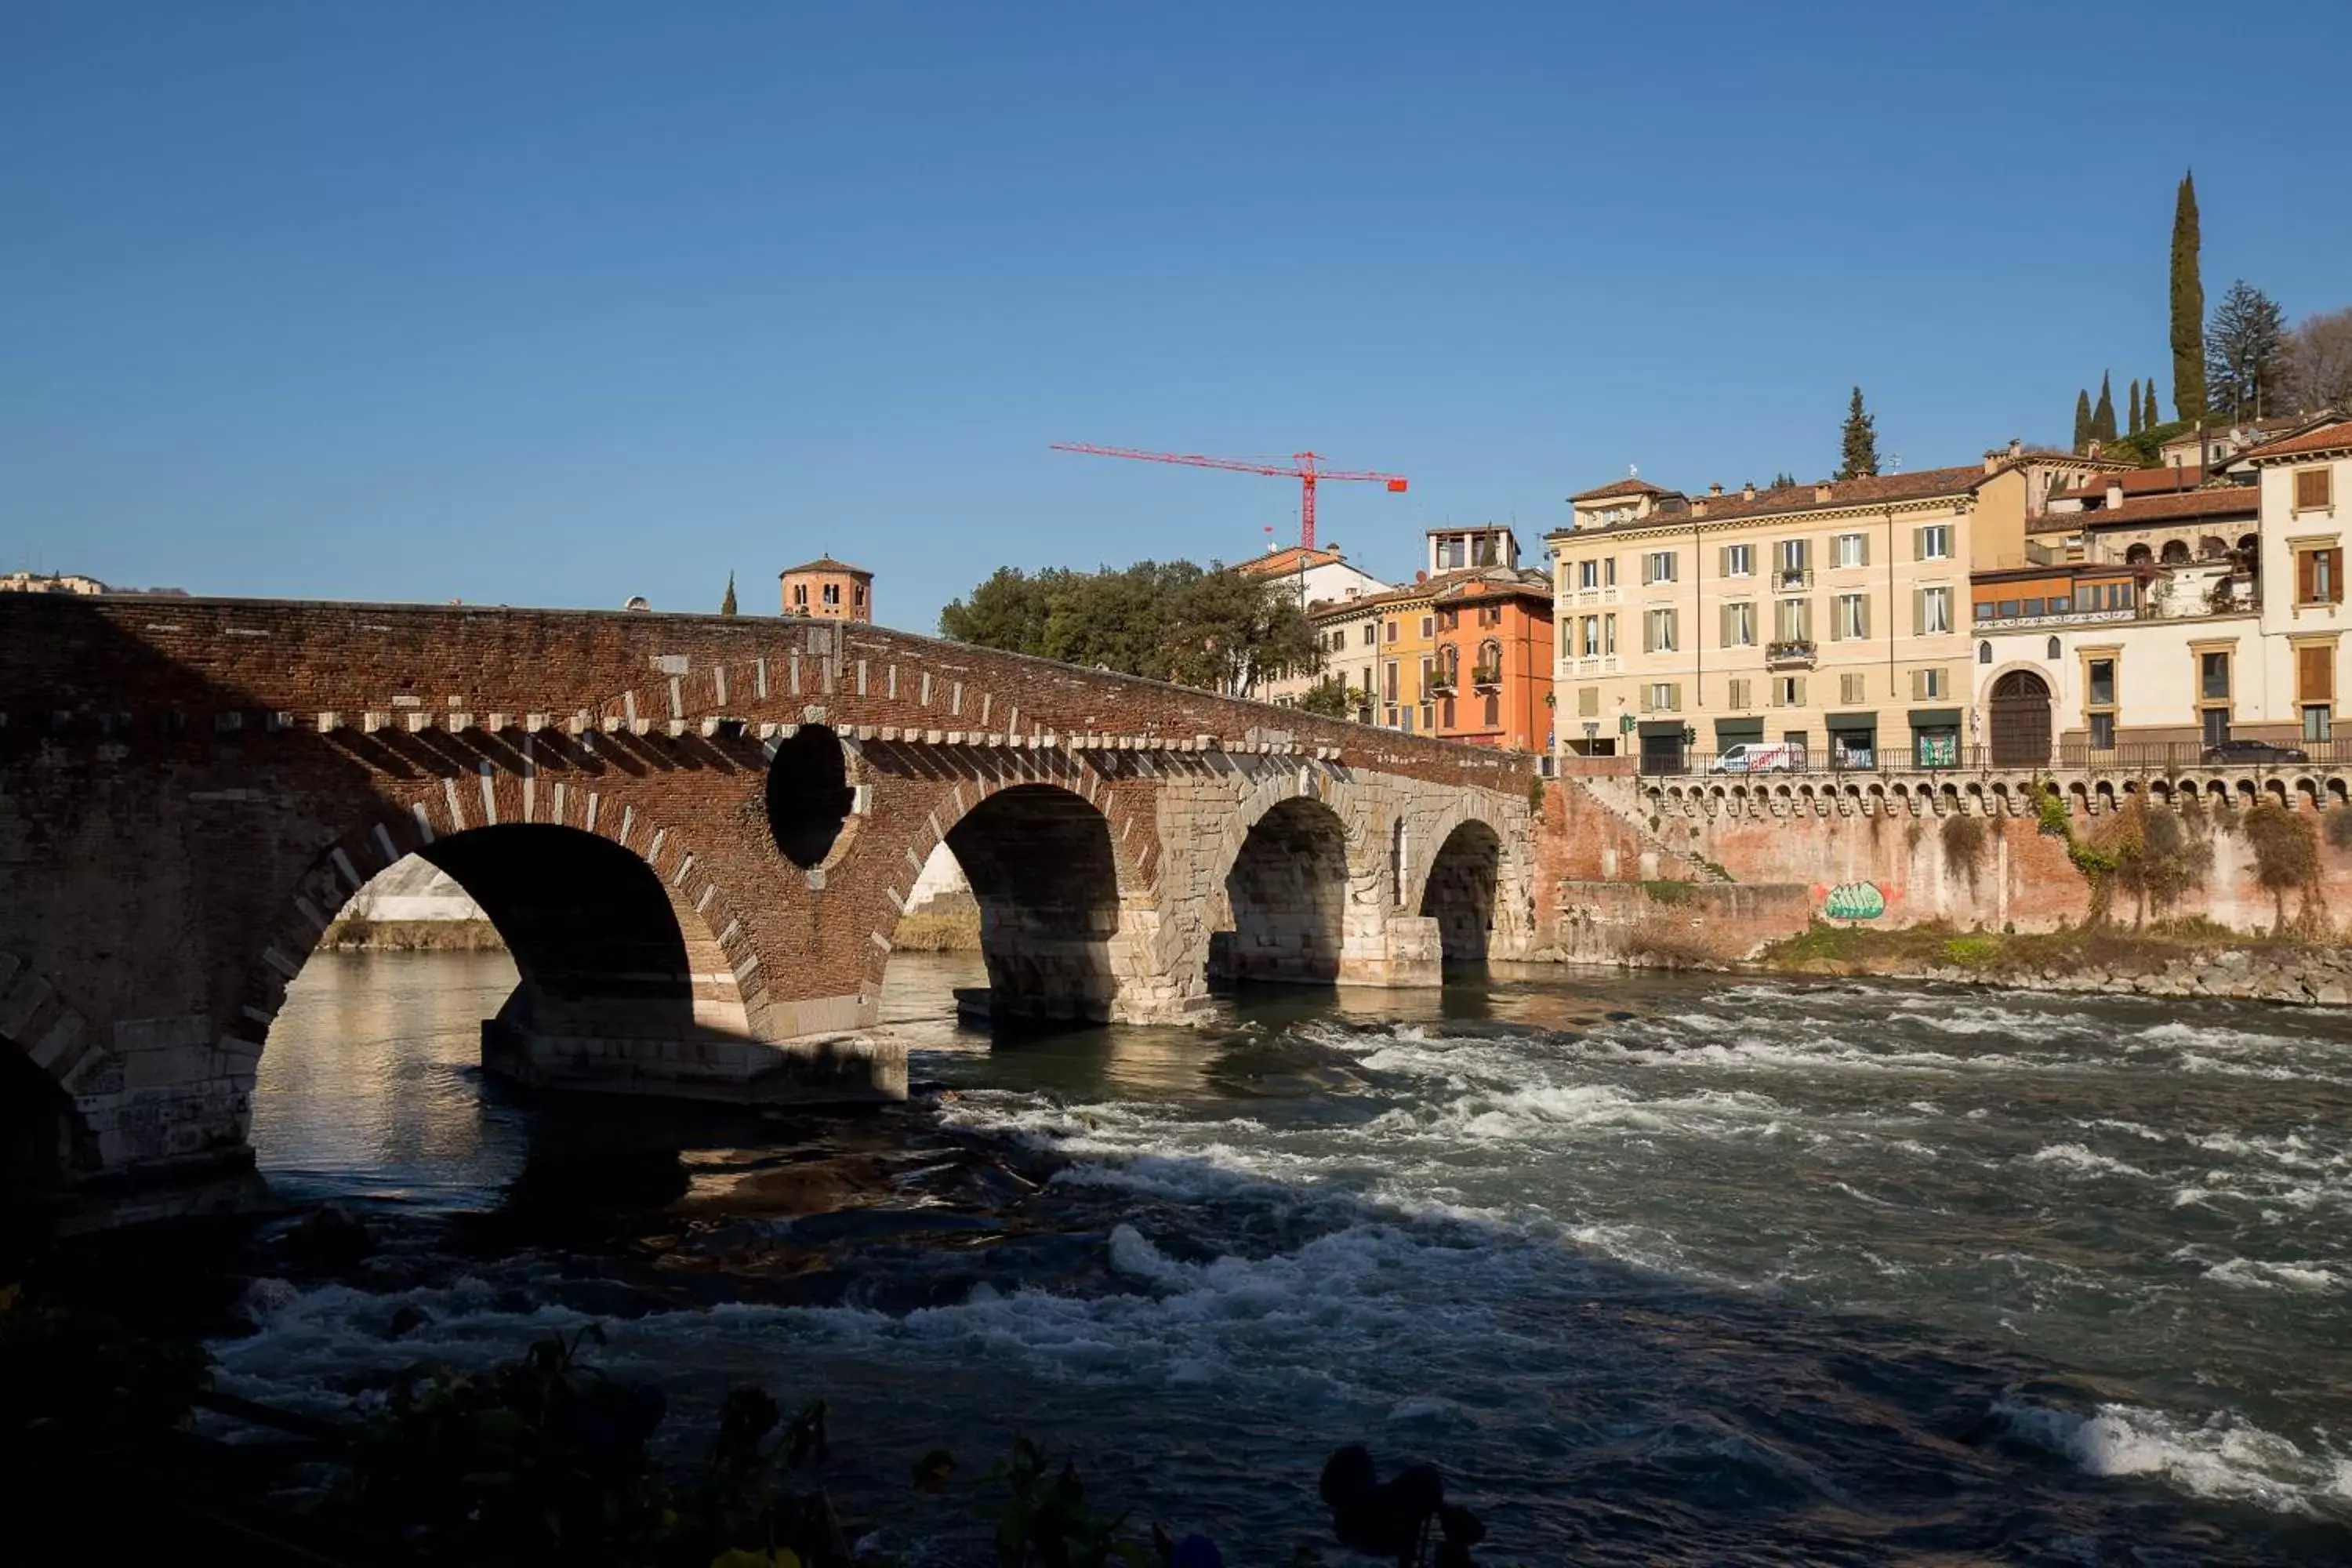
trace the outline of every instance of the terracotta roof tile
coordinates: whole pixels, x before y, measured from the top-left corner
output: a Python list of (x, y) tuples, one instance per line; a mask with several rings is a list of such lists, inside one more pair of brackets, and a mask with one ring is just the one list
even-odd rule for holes
[(2101, 528), (2122, 527), (2206, 517), (2255, 517), (2259, 505), (2258, 490), (2250, 485), (2127, 497), (2121, 506), (2077, 512), (2046, 514), (2037, 521), (2039, 532), (2054, 528)]
[(2169, 467), (2145, 468), (2107, 476), (2084, 485), (2055, 492), (2053, 499), (2080, 500), (2098, 500), (2104, 497), (2110, 482), (2119, 486), (2126, 496), (2193, 490), (2215, 477), (2211, 473), (2194, 467)]
[(2302, 456), (2341, 448), (2352, 448), (2352, 420), (2339, 420), (2242, 452), (2234, 461), (2262, 461), (2273, 458)]
[(1593, 500), (1641, 496), (1665, 496), (1678, 493), (1633, 477), (1577, 493), (1569, 498), (1571, 503)]
[(1987, 477), (1980, 463), (1824, 483), (1831, 492), (1828, 500), (1816, 500), (1816, 485), (1805, 484), (1758, 490), (1752, 499), (1737, 494), (1692, 499), (1691, 510), (1571, 531), (1569, 537), (1580, 538), (1606, 532), (1644, 530), (1682, 523), (1711, 524), (1717, 521), (1903, 501), (1966, 493)]
[(791, 575), (810, 573), (845, 573), (869, 578), (874, 574), (866, 569), (850, 564), (826, 555), (797, 566), (785, 569), (780, 575)]

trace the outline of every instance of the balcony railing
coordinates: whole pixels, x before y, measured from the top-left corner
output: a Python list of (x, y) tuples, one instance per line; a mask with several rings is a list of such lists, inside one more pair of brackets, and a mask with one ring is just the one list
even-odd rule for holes
[(1814, 573), (1811, 567), (1775, 567), (1770, 574), (1777, 589), (1784, 590), (1810, 588), (1814, 583)]
[(1673, 753), (1641, 753), (1638, 771), (1651, 776), (1707, 775), (1732, 776), (1989, 773), (2037, 773), (2052, 769), (2101, 775), (2161, 778), (2179, 772), (2217, 770), (2268, 775), (2295, 769), (2352, 767), (2352, 739), (2275, 741), (2276, 756), (2221, 755), (2209, 760), (2204, 742), (2129, 742), (2096, 748), (2081, 740), (2060, 741), (2044, 752), (2020, 747), (1927, 742), (1822, 751), (1811, 748), (1772, 748), (1760, 763), (1736, 757), (1727, 763), (1721, 752), (1684, 749)]
[(1812, 668), (1817, 660), (1817, 646), (1811, 639), (1782, 639), (1768, 643), (1766, 649), (1766, 664), (1768, 668)]
[(1472, 676), (1473, 685), (1478, 687), (1500, 687), (1503, 678), (1500, 667), (1482, 667), (1474, 669)]

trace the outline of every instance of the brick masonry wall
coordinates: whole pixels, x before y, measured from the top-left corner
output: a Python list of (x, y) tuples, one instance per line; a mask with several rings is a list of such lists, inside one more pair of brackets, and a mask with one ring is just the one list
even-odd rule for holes
[[(1535, 924), (1525, 759), (1380, 731), (1177, 688), (861, 626), (780, 619), (207, 600), (0, 600), (0, 851), (11, 894), (0, 912), (0, 1029), (77, 1098), (89, 1143), (75, 1157), (102, 1165), (214, 1154), (242, 1141), (241, 1094), (286, 984), (348, 895), (400, 857), (485, 825), (560, 824), (626, 847), (659, 877), (688, 941), (698, 1021), (738, 1016), (755, 1040), (822, 1038), (869, 1024), (894, 926), (926, 857), (967, 813), (1003, 788), (1041, 784), (1080, 795), (1101, 813), (1119, 874), (1118, 924), (1105, 944), (1122, 1008), (1146, 1017), (1180, 1010), (1203, 984), (1210, 934), (1231, 922), (1223, 880), (1252, 824), (1280, 801), (1310, 793), (1338, 813), (1348, 832), (1350, 954), (1376, 975), (1395, 936), (1416, 962), (1436, 941), (1417, 915), (1421, 888), (1448, 831), (1475, 816), (1501, 840), (1496, 952), (1524, 952)], [(819, 865), (797, 866), (777, 850), (766, 821), (765, 784), (773, 742), (814, 722), (843, 738), (856, 806)]]

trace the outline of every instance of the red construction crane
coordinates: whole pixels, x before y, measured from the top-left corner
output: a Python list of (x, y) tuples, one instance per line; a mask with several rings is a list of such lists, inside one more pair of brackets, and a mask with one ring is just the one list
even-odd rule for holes
[(1318, 480), (1382, 482), (1390, 493), (1406, 492), (1409, 481), (1402, 476), (1379, 472), (1336, 470), (1318, 467), (1324, 460), (1312, 451), (1294, 454), (1286, 465), (1282, 458), (1223, 458), (1186, 454), (1164, 453), (1080, 444), (1055, 443), (1051, 449), (1295, 479), (1301, 480), (1300, 546), (1313, 550), (1316, 537), (1316, 498)]

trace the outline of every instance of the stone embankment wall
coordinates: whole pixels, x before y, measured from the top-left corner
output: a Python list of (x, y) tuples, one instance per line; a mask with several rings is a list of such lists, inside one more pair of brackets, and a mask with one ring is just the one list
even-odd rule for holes
[[(2042, 831), (2032, 809), (2031, 776), (1958, 794), (1929, 790), (1904, 796), (1768, 795), (1736, 807), (1698, 789), (1663, 796), (1654, 782), (1599, 767), (1551, 784), (1538, 864), (1543, 910), (1538, 945), (1548, 957), (1610, 962), (1735, 962), (1821, 918), (1875, 908), (1861, 923), (1885, 930), (1942, 922), (1959, 930), (2046, 931), (2084, 923), (2090, 912), (2091, 885), (2071, 861), (2064, 839)], [(2238, 820), (2265, 784), (2231, 785), (2226, 808), (2207, 794), (2183, 820), (2211, 854), (2202, 882), (2161, 914), (2175, 921), (2200, 920), (2249, 937), (2272, 931), (2277, 905), (2257, 881), (2253, 851)], [(2319, 824), (2319, 874), (2312, 890), (2313, 930), (2334, 931), (2352, 920), (2352, 833), (2326, 831), (2345, 796), (2324, 788), (2286, 794), (2287, 803)], [(2125, 788), (2105, 781), (2067, 781), (2073, 830), (2088, 838), (2125, 796)], [(2137, 912), (2128, 895), (2117, 894), (2114, 916), (2127, 924)], [(2288, 914), (2302, 910), (2303, 898), (2288, 894)], [(2159, 793), (2158, 810), (2180, 809)]]

